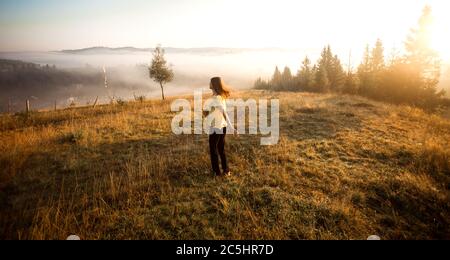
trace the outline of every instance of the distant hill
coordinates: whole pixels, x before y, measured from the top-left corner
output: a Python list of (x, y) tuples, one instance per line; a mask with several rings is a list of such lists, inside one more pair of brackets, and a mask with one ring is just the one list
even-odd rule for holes
[[(259, 49), (243, 48), (229, 48), (215, 47), (193, 48), (179, 48), (167, 47), (163, 49), (165, 49), (166, 53), (178, 53), (213, 54), (228, 54), (244, 52), (251, 51), (256, 51), (267, 50), (265, 51), (274, 50), (281, 50), (281, 48), (263, 48)], [(119, 53), (142, 52), (150, 52), (154, 50), (154, 48), (147, 48), (125, 47), (120, 47), (116, 48), (106, 47), (98, 46), (100, 47), (92, 47), (80, 49), (63, 50), (59, 52), (70, 54), (102, 54)]]
[(60, 51), (63, 53), (74, 54), (98, 54), (114, 52), (144, 52), (153, 50), (149, 48), (145, 48), (125, 47), (116, 48), (102, 47), (91, 47), (87, 48), (79, 49), (64, 50)]

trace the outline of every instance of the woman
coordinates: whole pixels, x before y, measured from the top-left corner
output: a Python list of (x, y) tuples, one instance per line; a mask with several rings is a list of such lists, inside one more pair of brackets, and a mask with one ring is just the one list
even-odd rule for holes
[[(213, 93), (212, 104), (212, 123), (210, 127), (209, 144), (212, 169), (216, 176), (230, 176), (231, 174), (227, 162), (225, 151), (225, 140), (227, 129), (234, 132), (234, 128), (230, 121), (227, 113), (226, 100), (230, 95), (230, 91), (228, 90), (220, 77), (211, 78), (210, 87)], [(222, 170), (222, 175), (219, 166), (219, 155), (221, 160)]]

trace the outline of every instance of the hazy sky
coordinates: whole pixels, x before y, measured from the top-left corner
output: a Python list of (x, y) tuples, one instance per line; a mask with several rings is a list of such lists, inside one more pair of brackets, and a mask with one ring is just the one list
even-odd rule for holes
[(378, 37), (382, 38), (387, 46), (403, 47), (403, 41), (411, 26), (415, 25), (423, 7), (428, 3), (434, 8), (439, 39), (435, 41), (443, 53), (450, 54), (446, 49), (450, 44), (450, 21), (448, 12), (450, 5), (448, 0), (317, 0), (312, 1), (288, 0), (81, 0), (74, 1), (53, 0), (0, 0), (0, 51), (37, 51), (81, 48), (93, 46), (124, 46), (151, 47), (161, 42), (162, 46), (183, 47), (204, 47), (209, 46), (232, 47), (268, 47), (317, 48), (329, 43), (338, 48), (351, 48), (362, 49), (366, 43), (373, 43)]

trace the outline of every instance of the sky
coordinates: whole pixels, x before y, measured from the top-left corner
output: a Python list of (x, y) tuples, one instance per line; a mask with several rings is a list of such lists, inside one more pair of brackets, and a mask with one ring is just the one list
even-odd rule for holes
[(158, 44), (173, 47), (219, 47), (252, 48), (274, 47), (285, 48), (319, 48), (326, 44), (330, 44), (336, 48), (361, 51), (367, 43), (373, 44), (380, 37), (388, 48), (402, 48), (404, 40), (412, 26), (416, 25), (422, 9), (427, 4), (432, 6), (436, 20), (436, 47), (444, 57), (450, 59), (450, 52), (446, 46), (450, 46), (450, 16), (445, 11), (450, 9), (449, 0), (316, 0), (312, 1), (294, 0), (76, 0), (0, 0), (0, 51), (45, 51), (82, 48), (94, 46), (121, 47), (119, 46), (152, 47)]

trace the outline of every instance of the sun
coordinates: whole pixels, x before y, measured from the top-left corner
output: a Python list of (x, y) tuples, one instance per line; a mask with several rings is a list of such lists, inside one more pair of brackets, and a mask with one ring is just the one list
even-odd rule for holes
[(435, 17), (433, 27), (432, 27), (430, 43), (432, 48), (438, 52), (441, 58), (445, 62), (450, 63), (450, 17), (447, 15), (440, 15)]

